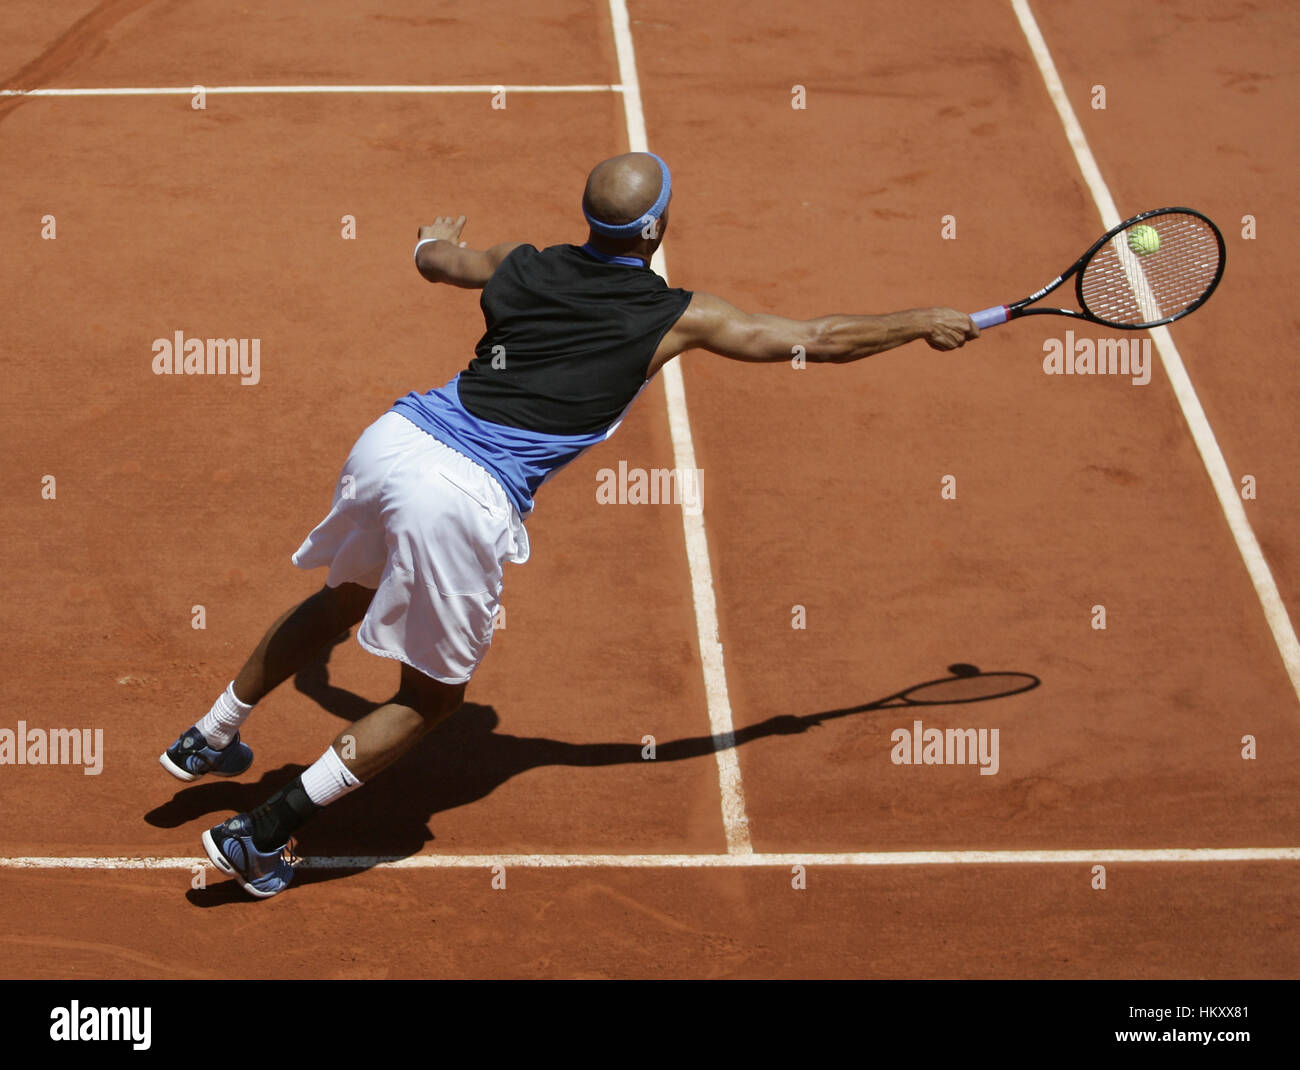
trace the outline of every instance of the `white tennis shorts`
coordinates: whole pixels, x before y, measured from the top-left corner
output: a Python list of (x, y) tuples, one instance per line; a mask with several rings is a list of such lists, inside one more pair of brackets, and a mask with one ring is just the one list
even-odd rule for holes
[(350, 582), (377, 589), (356, 637), (361, 646), (374, 655), (396, 659), (439, 681), (456, 684), (468, 681), (490, 646), (502, 590), (504, 563), (524, 563), (530, 554), (525, 524), (498, 481), (476, 462), (448, 446), (397, 413), (389, 411), (367, 428), (355, 443), (339, 477), (329, 514), (307, 537), (291, 560), (303, 570), (329, 566), (328, 587)]

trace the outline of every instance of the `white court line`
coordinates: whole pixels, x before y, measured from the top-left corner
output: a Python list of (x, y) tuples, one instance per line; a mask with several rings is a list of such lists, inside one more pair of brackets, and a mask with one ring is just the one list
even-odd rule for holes
[[(659, 868), (704, 869), (780, 867), (873, 867), (939, 865), (1028, 865), (1152, 863), (1300, 862), (1300, 847), (1265, 848), (1188, 848), (949, 851), (926, 851), (688, 854), (542, 854), (365, 856), (303, 858), (298, 866), (313, 869), (489, 869), (494, 866), (542, 869), (608, 868), (627, 869)], [(212, 868), (207, 857), (27, 857), (0, 858), (0, 869), (74, 869), (127, 870)]]
[(1129, 288), (1137, 302), (1143, 319), (1147, 322), (1153, 322), (1164, 318), (1164, 313), (1157, 303), (1144, 266), (1140, 261), (1138, 255), (1129, 247), (1124, 231), (1112, 238), (1111, 246), (1125, 276)]
[[(711, 730), (717, 742), (716, 751), (725, 839), (729, 853), (748, 856), (752, 851), (741, 773), (735, 751), (735, 735), (718, 626), (716, 604), (703, 510), (683, 510), (683, 525)], [(633, 41), (625, 0), (608, 0), (621, 80), (630, 152), (649, 151)], [(697, 468), (680, 364), (675, 357), (662, 368), (676, 471), (694, 473)], [(667, 280), (666, 261), (661, 247), (655, 254), (651, 267)]]
[[(1297, 699), (1300, 700), (1300, 643), (1272, 574), (1249, 521), (1230, 470), (1190, 380), (1180, 354), (1166, 326), (1149, 330), (1165, 371), (1193, 437), (1269, 625)], [(1026, 0), (1010, 1), (1060, 118), (1079, 167), (1107, 230), (1122, 221), (1068, 98), (1053, 59)]]
[(172, 87), (55, 88), (24, 90), (0, 90), (0, 97), (70, 97), (191, 95), (201, 88), (206, 95), (259, 94), (490, 94), (500, 91), (519, 93), (582, 93), (623, 92), (623, 86), (614, 84), (536, 85), (306, 85), (277, 85), (207, 86), (197, 82), (194, 86)]

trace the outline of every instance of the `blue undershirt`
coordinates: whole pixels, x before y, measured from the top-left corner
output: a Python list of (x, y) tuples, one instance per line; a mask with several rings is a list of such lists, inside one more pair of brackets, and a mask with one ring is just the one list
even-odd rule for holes
[(533, 495), (542, 484), (587, 449), (607, 439), (618, 427), (622, 417), (608, 428), (592, 433), (576, 435), (556, 435), (513, 427), (480, 419), (466, 410), (459, 400), (458, 375), (444, 386), (421, 394), (412, 392), (396, 401), (392, 409), (445, 444), (476, 461), (497, 479), (523, 518), (533, 510)]

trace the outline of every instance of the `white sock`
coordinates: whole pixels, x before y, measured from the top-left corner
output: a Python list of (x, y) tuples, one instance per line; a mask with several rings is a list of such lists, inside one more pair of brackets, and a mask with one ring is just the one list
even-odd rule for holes
[(244, 703), (234, 695), (233, 680), (213, 705), (210, 711), (196, 725), (211, 747), (221, 749), (228, 745), (254, 707)]
[(323, 806), (334, 801), (361, 786), (362, 782), (351, 773), (331, 746), (315, 763), (302, 774), (301, 781), (304, 790), (314, 805)]

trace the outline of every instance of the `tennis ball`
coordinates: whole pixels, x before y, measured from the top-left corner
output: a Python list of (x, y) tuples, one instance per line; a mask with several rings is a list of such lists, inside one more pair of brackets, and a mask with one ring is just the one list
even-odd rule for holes
[(1140, 256), (1146, 256), (1156, 252), (1160, 246), (1160, 236), (1153, 226), (1143, 224), (1132, 228), (1128, 236), (1128, 244), (1131, 250)]

